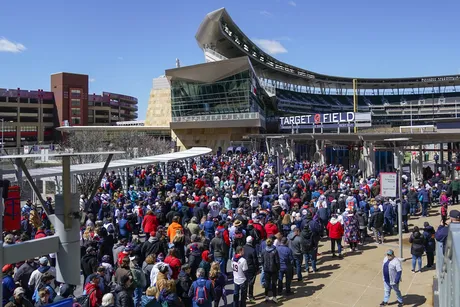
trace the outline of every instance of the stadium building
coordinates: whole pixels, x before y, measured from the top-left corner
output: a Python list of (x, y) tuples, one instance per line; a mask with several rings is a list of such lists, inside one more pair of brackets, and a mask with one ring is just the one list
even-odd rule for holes
[[(437, 76), (406, 78), (374, 79), (340, 77), (321, 74), (296, 67), (282, 62), (266, 53), (248, 38), (232, 19), (223, 7), (206, 15), (196, 34), (197, 45), (203, 50), (206, 63), (166, 70), (165, 75), (154, 80), (148, 107), (146, 121), (146, 126), (170, 127), (172, 139), (181, 147), (205, 146), (215, 149), (224, 149), (236, 144), (242, 144), (252, 135), (284, 134), (316, 132), (350, 133), (350, 126), (364, 133), (380, 132), (391, 133), (398, 132), (405, 127), (419, 131), (435, 131), (441, 128), (456, 127), (460, 101), (460, 75)], [(347, 116), (353, 118), (353, 122), (347, 120)], [(357, 117), (364, 121), (358, 124)], [(256, 146), (265, 146), (263, 141)]]

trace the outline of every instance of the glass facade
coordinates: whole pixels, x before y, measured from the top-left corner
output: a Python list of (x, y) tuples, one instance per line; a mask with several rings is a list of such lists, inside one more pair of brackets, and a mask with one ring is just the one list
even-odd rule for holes
[(217, 114), (258, 112), (264, 115), (263, 105), (261, 102), (261, 97), (257, 94), (258, 90), (254, 75), (249, 70), (231, 76), (213, 83), (206, 84), (202, 83), (174, 80), (171, 83), (172, 117), (178, 117)]

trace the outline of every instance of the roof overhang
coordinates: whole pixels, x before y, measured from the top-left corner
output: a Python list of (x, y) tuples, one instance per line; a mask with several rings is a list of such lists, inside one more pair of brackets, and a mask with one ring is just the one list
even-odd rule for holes
[(405, 146), (446, 143), (453, 142), (458, 142), (458, 133), (452, 132), (426, 132), (422, 133), (394, 133), (390, 134), (380, 133), (349, 133), (351, 134), (343, 133), (340, 134), (336, 133), (310, 133), (288, 134), (256, 134), (248, 135), (244, 138), (253, 139), (263, 139), (270, 138), (295, 140), (302, 141), (310, 141), (319, 140), (328, 141), (332, 143), (336, 142), (353, 143), (372, 142), (377, 145), (396, 146)]
[(214, 62), (205, 63), (166, 70), (166, 75), (171, 81), (178, 80), (201, 83), (210, 83), (218, 81), (247, 70), (251, 69), (251, 64), (247, 56), (244, 56), (236, 58)]
[(62, 132), (68, 132), (66, 133), (81, 131), (92, 131), (96, 130), (101, 131), (133, 131), (137, 132), (152, 131), (169, 131), (171, 127), (167, 126), (62, 126), (55, 129)]
[[(456, 75), (433, 76), (425, 77), (393, 78), (359, 78), (334, 76), (312, 72), (280, 61), (265, 52), (249, 39), (233, 20), (224, 7), (207, 14), (201, 23), (195, 36), (197, 42), (200, 48), (205, 48), (205, 46), (211, 46), (218, 52), (230, 59), (235, 57), (248, 56), (256, 69), (260, 72), (266, 72), (261, 77), (279, 80), (293, 84), (300, 85), (336, 88), (353, 88), (353, 79), (357, 79), (359, 89), (387, 89), (420, 88), (430, 88), (460, 85), (460, 74)], [(222, 21), (232, 27), (232, 31), (238, 33), (238, 38), (242, 44), (238, 44), (224, 32), (221, 26)], [(246, 50), (242, 47), (244, 44), (249, 48)], [(267, 62), (272, 62), (274, 66), (269, 66)]]

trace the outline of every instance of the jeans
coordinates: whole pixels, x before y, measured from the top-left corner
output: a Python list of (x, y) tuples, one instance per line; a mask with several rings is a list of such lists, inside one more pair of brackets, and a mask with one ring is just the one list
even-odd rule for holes
[(384, 230), (390, 234), (391, 236), (393, 233), (393, 227), (394, 229), (393, 220), (392, 222), (391, 218), (385, 217), (384, 220)]
[(135, 288), (134, 293), (134, 306), (137, 307), (141, 306), (141, 301), (143, 289), (141, 288)]
[(422, 257), (420, 256), (416, 256), (412, 255), (412, 270), (415, 271), (416, 265), (418, 262), (419, 270), (421, 270), (422, 266)]
[(427, 202), (423, 202), (422, 205), (422, 216), (427, 216), (428, 214), (428, 204)]
[(254, 287), (256, 279), (256, 272), (249, 272), (248, 270), (247, 274), (248, 288), (248, 297), (250, 298), (254, 298)]
[(290, 293), (291, 291), (291, 283), (293, 276), (293, 268), (292, 266), (288, 266), (288, 267), (279, 271), (278, 284), (278, 293), (280, 293), (281, 294), (283, 290), (283, 281), (284, 275), (286, 278), (286, 293)]
[(295, 255), (294, 257), (295, 261), (295, 265), (297, 277), (298, 280), (302, 280), (302, 274), (301, 270), (302, 262), (302, 255)]
[(404, 231), (407, 232), (409, 231), (408, 226), (408, 217), (407, 215), (403, 215), (402, 218)]
[(335, 254), (335, 246), (337, 243), (337, 251), (339, 255), (341, 254), (342, 250), (342, 239), (332, 239), (331, 237), (331, 251), (334, 256)]
[(383, 244), (384, 239), (384, 235), (383, 228), (381, 227), (377, 228), (373, 228), (374, 238), (377, 243), (382, 242)]
[(399, 284), (391, 285), (390, 285), (385, 282), (384, 283), (384, 297), (383, 302), (388, 303), (390, 296), (392, 288), (396, 294), (398, 303), (402, 303), (403, 301), (401, 292), (399, 289)]
[[(246, 307), (247, 289), (248, 281), (246, 280), (245, 282), (240, 285), (239, 285), (235, 283), (234, 286), (233, 303), (233, 307)], [(241, 301), (240, 302), (240, 298), (241, 296)]]
[(270, 290), (272, 291), (273, 297), (276, 297), (277, 295), (277, 290), (276, 285), (278, 272), (265, 272), (265, 296), (268, 296)]
[(221, 272), (226, 275), (226, 264), (227, 264), (224, 258), (222, 257), (216, 257), (215, 260), (217, 262), (219, 262), (220, 272)]
[(305, 265), (307, 273), (309, 270), (309, 260), (311, 263), (313, 272), (316, 272), (317, 268), (316, 267), (316, 263), (317, 251), (315, 248), (314, 250), (308, 253), (304, 254)]
[(417, 210), (417, 203), (415, 202), (409, 203), (410, 205), (410, 215), (415, 215)]

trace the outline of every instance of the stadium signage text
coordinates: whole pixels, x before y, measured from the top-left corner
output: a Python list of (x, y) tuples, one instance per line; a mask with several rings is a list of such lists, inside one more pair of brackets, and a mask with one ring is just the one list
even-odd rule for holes
[(289, 127), (295, 125), (311, 125), (332, 124), (347, 123), (351, 123), (355, 121), (355, 112), (346, 112), (344, 113), (330, 113), (322, 114), (306, 115), (298, 116), (280, 117), (281, 127)]

